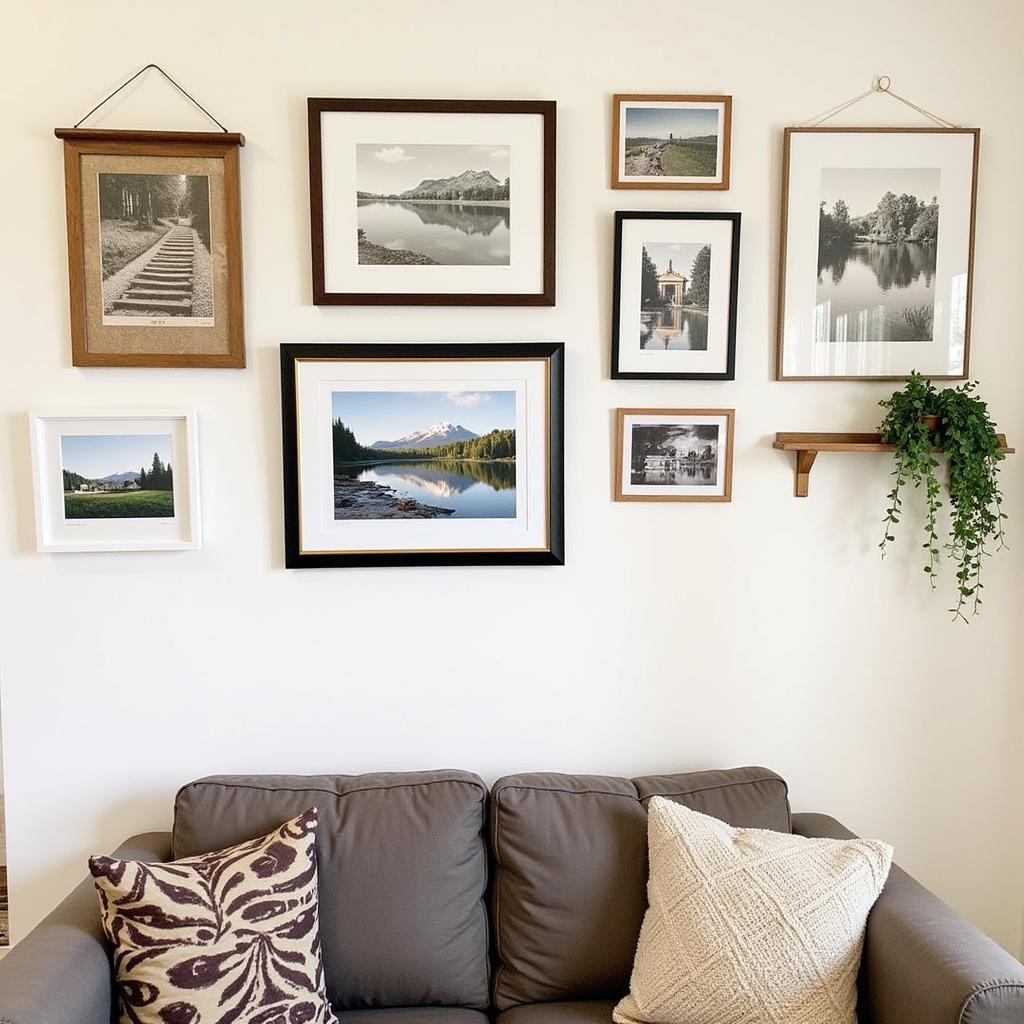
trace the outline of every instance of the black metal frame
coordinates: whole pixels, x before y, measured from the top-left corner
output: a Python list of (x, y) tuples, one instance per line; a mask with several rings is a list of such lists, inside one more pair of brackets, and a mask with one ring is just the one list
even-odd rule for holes
[[(285, 544), (285, 564), (287, 568), (386, 566), (495, 565), (564, 565), (564, 344), (563, 343), (399, 343), (281, 344), (281, 365)], [(302, 553), (300, 539), (300, 504), (298, 451), (298, 415), (296, 393), (296, 362), (308, 360), (415, 360), (459, 361), (517, 359), (545, 360), (547, 364), (548, 488), (548, 542), (545, 550), (465, 550)]]
[[(615, 215), (615, 232), (611, 361), (611, 379), (654, 380), (735, 380), (735, 361), (741, 214), (734, 212), (618, 211)], [(693, 372), (689, 373), (667, 372), (626, 372), (618, 370), (621, 309), (622, 240), (624, 221), (633, 219), (662, 220), (730, 221), (732, 226), (730, 288), (726, 368), (724, 372)]]

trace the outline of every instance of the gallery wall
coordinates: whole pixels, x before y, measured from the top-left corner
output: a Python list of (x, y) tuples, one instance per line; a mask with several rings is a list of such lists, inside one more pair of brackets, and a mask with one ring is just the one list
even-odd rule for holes
[[(794, 499), (792, 456), (771, 449), (775, 430), (873, 430), (886, 383), (774, 383), (772, 376), (782, 126), (808, 119), (890, 73), (894, 88), (955, 122), (982, 128), (971, 367), (1009, 439), (1024, 445), (1019, 237), (1022, 220), (1019, 45), (1024, 9), (998, 0), (924, 0), (773, 4), (524, 0), (498, 7), (452, 0), (426, 15), (422, 4), (180, 0), (174, 7), (40, 0), (8, 10), (0, 85), (8, 100), (0, 192), (5, 197), (0, 254), (0, 656), (13, 938), (21, 937), (85, 871), (85, 858), (138, 831), (168, 827), (176, 787), (211, 772), (341, 772), (459, 766), (493, 778), (525, 769), (627, 774), (763, 763), (788, 778), (794, 809), (829, 811), (859, 832), (893, 841), (900, 862), (1013, 953), (1021, 954), (1024, 836), (1020, 599), (1024, 565), (1024, 489), (1020, 456), (1004, 472), (1012, 549), (992, 560), (983, 615), (967, 627), (949, 622), (950, 571), (930, 593), (911, 528), (882, 563), (877, 548), (890, 466), (884, 456), (819, 456), (808, 499)], [(567, 565), (563, 568), (283, 570), (278, 345), (281, 341), (550, 340), (567, 343)], [(309, 96), (547, 98), (558, 100), (558, 306), (548, 309), (315, 308), (311, 301), (305, 100)], [(148, 60), (164, 66), (232, 129), (244, 132), (242, 183), (248, 370), (77, 369), (70, 366), (62, 156), (52, 128), (69, 124)], [(185, 408), (199, 410), (205, 544), (200, 552), (48, 556), (35, 553), (27, 411)], [(735, 382), (613, 382), (608, 378), (613, 210), (741, 210), (743, 219)], [(612, 192), (608, 187), (611, 94), (617, 91), (733, 94), (732, 190), (721, 193)], [(624, 504), (611, 501), (613, 410), (619, 406), (735, 407), (736, 455), (731, 504)], [(97, 127), (204, 129), (203, 118), (156, 78), (112, 103)], [(872, 97), (840, 123), (918, 123), (914, 114), (891, 100)]]

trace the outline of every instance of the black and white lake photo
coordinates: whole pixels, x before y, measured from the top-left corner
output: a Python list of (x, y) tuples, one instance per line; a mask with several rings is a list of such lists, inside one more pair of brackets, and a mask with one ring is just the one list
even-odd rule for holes
[(641, 255), (640, 323), (639, 328), (640, 348), (645, 351), (684, 350), (706, 351), (708, 346), (708, 309), (710, 289), (711, 246), (703, 243), (648, 243), (643, 244)]
[(336, 520), (412, 519), (495, 519), (516, 517), (516, 397), (513, 391), (445, 391), (336, 391), (332, 395), (332, 433), (334, 480), (334, 516)]
[(931, 342), (933, 335), (935, 308), (935, 279), (939, 218), (940, 170), (934, 169), (823, 168), (820, 176), (816, 340), (822, 342)]
[(718, 477), (719, 444), (720, 428), (718, 424), (633, 424), (630, 439), (630, 481), (631, 485), (696, 486), (714, 486)]
[(503, 145), (408, 144), (357, 144), (356, 151), (358, 258), (359, 265), (395, 265), (508, 266), (510, 262), (510, 148)]
[(205, 175), (98, 174), (99, 230), (104, 325), (158, 325), (168, 322), (191, 326), (212, 326), (214, 315), (209, 178)]

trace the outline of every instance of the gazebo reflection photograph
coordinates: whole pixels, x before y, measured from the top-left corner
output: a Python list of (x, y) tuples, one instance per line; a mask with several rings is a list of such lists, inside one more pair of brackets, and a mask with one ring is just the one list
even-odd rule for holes
[(641, 256), (641, 298), (639, 336), (641, 349), (645, 351), (685, 350), (706, 351), (708, 344), (708, 312), (711, 265), (711, 245), (704, 243), (673, 243), (645, 243)]

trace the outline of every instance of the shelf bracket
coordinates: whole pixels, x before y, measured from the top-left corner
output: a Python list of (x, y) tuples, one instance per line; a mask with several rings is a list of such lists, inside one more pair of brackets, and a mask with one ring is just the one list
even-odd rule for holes
[(807, 497), (809, 490), (809, 477), (818, 453), (814, 450), (802, 450), (797, 452), (795, 492), (795, 497)]
[[(796, 458), (795, 497), (807, 497), (809, 490), (809, 476), (817, 456), (820, 451), (855, 453), (892, 453), (895, 449), (895, 445), (884, 443), (879, 433), (810, 433), (778, 432), (773, 447), (777, 450), (795, 452)], [(1004, 434), (997, 434), (998, 443), (1005, 454), (1013, 454), (1015, 449), (1008, 446)]]

